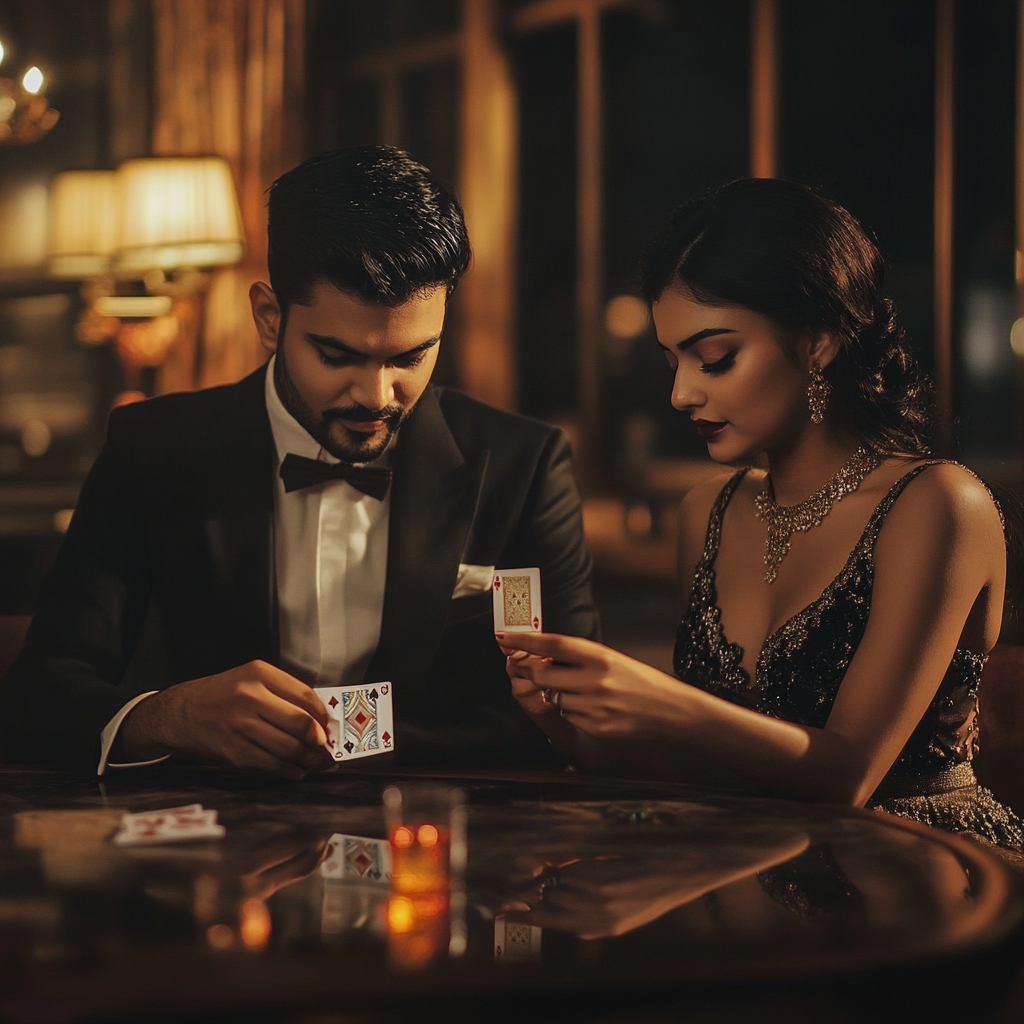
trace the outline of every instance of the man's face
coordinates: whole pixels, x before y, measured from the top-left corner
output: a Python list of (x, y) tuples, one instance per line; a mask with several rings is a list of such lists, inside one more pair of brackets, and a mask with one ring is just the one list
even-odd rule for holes
[(310, 304), (290, 306), (283, 338), (279, 336), (280, 310), (273, 292), (264, 284), (254, 284), (250, 293), (254, 317), (264, 346), (278, 355), (275, 364), (275, 384), (283, 405), (316, 441), (333, 456), (347, 463), (371, 462), (382, 454), (425, 390), (437, 359), (439, 342), (445, 318), (447, 292), (443, 286), (418, 294), (395, 308), (370, 304), (321, 280), (312, 288)]

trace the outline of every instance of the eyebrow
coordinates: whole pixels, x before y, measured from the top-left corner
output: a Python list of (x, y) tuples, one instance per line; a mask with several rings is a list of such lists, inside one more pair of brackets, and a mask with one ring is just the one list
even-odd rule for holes
[[(680, 352), (684, 351), (705, 338), (715, 336), (726, 334), (737, 333), (735, 329), (721, 328), (708, 328), (700, 331), (679, 342), (673, 347)], [(669, 346), (661, 345), (662, 348), (668, 350)]]
[[(307, 332), (306, 337), (311, 342), (357, 358), (366, 359), (371, 358), (368, 354), (355, 349), (339, 339), (332, 336), (326, 336)], [(401, 359), (432, 348), (440, 342), (440, 334), (404, 352), (398, 353), (389, 357), (388, 362)]]

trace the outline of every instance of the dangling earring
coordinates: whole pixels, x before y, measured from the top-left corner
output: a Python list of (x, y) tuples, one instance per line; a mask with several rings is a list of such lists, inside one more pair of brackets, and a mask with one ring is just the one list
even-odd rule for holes
[(821, 424), (824, 420), (824, 415), (832, 388), (825, 379), (819, 362), (815, 359), (811, 362), (809, 370), (810, 378), (807, 389), (807, 398), (811, 421), (815, 424)]

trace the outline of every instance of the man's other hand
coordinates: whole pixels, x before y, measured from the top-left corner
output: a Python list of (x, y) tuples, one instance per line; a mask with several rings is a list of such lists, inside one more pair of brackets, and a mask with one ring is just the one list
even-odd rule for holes
[(313, 771), (322, 771), (335, 763), (327, 744), (328, 712), (313, 689), (279, 668), (262, 661), (254, 661), (223, 673), (179, 683), (139, 703), (126, 717), (120, 729), (117, 757), (126, 761), (146, 760), (170, 753), (205, 763), (220, 763), (279, 775), (298, 780)]

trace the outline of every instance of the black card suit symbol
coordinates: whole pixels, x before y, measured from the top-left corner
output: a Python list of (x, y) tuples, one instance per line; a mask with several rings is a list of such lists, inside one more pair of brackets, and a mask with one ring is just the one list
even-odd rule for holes
[(378, 694), (375, 688), (370, 691), (368, 696), (375, 701), (378, 699)]
[(333, 708), (337, 706), (338, 702), (336, 697), (332, 696), (329, 702), (329, 706)]
[(345, 748), (348, 753), (351, 753), (352, 749), (353, 749), (354, 745), (351, 741), (347, 741), (344, 745)]
[(386, 695), (388, 692), (388, 688), (387, 684), (383, 684), (381, 687), (380, 691), (382, 695)]
[(376, 870), (371, 870), (373, 871), (368, 872), (369, 876), (375, 880), (378, 880), (380, 877), (380, 872)]

